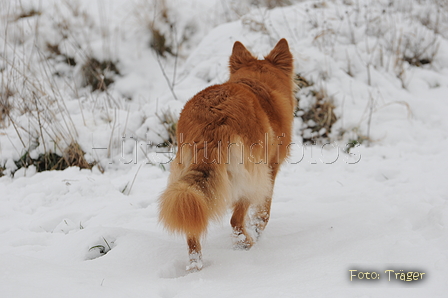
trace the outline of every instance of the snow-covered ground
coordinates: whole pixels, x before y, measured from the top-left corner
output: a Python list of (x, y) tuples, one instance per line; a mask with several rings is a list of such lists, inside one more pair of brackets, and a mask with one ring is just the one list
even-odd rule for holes
[[(153, 2), (137, 1), (74, 1), (72, 6), (51, 1), (22, 1), (21, 6), (40, 8), (40, 15), (15, 20), (12, 16), (19, 2), (5, 0), (1, 2), (2, 26), (0, 66), (2, 81), (10, 82), (17, 100), (31, 90), (30, 81), (44, 91), (57, 86), (56, 102), (65, 102), (59, 119), (62, 132), (74, 134), (88, 158), (97, 160), (106, 171), (71, 169), (36, 173), (34, 166), (17, 170), (14, 163), (33, 141), (21, 128), (22, 141), (9, 121), (0, 122), (0, 165), (6, 175), (0, 178), (0, 297), (369, 297), (446, 297), (448, 272), (448, 129), (448, 71), (447, 10), (436, 1), (386, 1), (306, 1), (273, 10), (251, 7), (248, 1), (167, 1), (171, 19), (176, 19), (179, 32), (190, 32), (178, 59), (157, 57), (149, 46), (150, 40), (143, 23), (151, 21)], [(295, 125), (296, 137), (291, 158), (282, 168), (276, 182), (270, 222), (258, 243), (249, 251), (232, 250), (230, 215), (211, 226), (203, 245), (204, 267), (201, 272), (186, 275), (187, 251), (185, 239), (166, 233), (157, 221), (157, 198), (166, 185), (168, 175), (170, 154), (144, 153), (148, 143), (160, 143), (167, 137), (159, 115), (167, 110), (176, 116), (187, 99), (205, 87), (226, 80), (228, 58), (234, 41), (240, 40), (257, 55), (266, 54), (280, 37), (287, 37), (296, 62), (296, 71), (331, 95), (339, 121), (335, 123), (327, 145), (302, 146), (305, 123), (298, 117)], [(120, 72), (107, 92), (92, 91), (79, 85), (82, 62), (86, 55), (117, 61)], [(56, 61), (43, 59), (45, 42), (61, 43), (61, 52), (73, 57), (77, 63), (73, 68)], [(399, 55), (411, 56), (422, 50), (421, 59), (433, 59), (432, 63), (416, 67), (397, 59)], [(34, 118), (15, 111), (14, 118), (18, 127), (31, 128), (37, 123)], [(350, 280), (350, 270), (379, 273), (379, 280)], [(425, 273), (419, 281), (401, 281), (394, 276), (402, 271)], [(52, 24), (62, 19), (73, 32), (63, 39)], [(371, 140), (351, 150), (351, 156), (343, 152), (348, 140), (367, 138)], [(32, 148), (31, 156), (44, 152), (45, 138)], [(50, 149), (53, 122), (48, 121), (45, 134)], [(63, 75), (47, 77), (46, 70), (57, 71)], [(310, 98), (305, 97), (299, 104), (305, 108)], [(18, 74), (30, 71), (26, 80)], [(386, 270), (394, 270), (389, 279)]]

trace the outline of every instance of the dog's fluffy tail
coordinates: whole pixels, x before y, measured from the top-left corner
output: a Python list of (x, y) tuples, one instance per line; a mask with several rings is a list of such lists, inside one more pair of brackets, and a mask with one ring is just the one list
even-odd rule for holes
[(198, 236), (203, 235), (206, 230), (210, 219), (218, 218), (225, 210), (226, 190), (224, 178), (221, 174), (223, 170), (220, 165), (214, 164), (208, 164), (194, 165), (192, 164), (177, 181), (172, 181), (160, 197), (160, 216), (160, 220), (168, 230), (172, 232)]

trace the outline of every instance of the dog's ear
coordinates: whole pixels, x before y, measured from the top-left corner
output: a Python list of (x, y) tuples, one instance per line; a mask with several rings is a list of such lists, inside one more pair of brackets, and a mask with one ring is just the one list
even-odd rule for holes
[(252, 55), (245, 47), (241, 42), (237, 41), (234, 44), (231, 56), (230, 57), (229, 63), (230, 67), (230, 71), (232, 74), (242, 67), (244, 65), (253, 60), (256, 60), (256, 58), (252, 56)]
[(272, 50), (264, 59), (270, 62), (287, 73), (291, 73), (293, 69), (293, 57), (289, 49), (288, 42), (283, 37)]

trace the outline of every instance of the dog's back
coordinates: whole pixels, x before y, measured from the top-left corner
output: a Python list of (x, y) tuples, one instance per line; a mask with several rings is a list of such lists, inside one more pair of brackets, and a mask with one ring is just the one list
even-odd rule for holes
[(244, 219), (250, 205), (258, 206), (258, 232), (262, 231), (268, 220), (274, 180), (280, 165), (286, 157), (291, 139), (293, 112), (295, 108), (292, 60), (286, 40), (282, 39), (264, 60), (258, 60), (251, 55), (240, 42), (235, 43), (230, 61), (230, 80), (224, 84), (211, 86), (199, 93), (187, 102), (180, 116), (177, 127), (178, 153), (172, 164), (168, 187), (160, 199), (160, 220), (168, 230), (186, 235), (190, 254), (190, 265), (188, 269), (199, 270), (203, 266), (200, 262), (201, 257), (200, 238), (204, 234), (211, 219), (216, 219), (223, 215), (229, 206), (233, 206), (234, 212), (231, 222), (235, 233), (239, 238), (237, 245), (248, 248), (253, 244), (253, 239), (246, 233)]

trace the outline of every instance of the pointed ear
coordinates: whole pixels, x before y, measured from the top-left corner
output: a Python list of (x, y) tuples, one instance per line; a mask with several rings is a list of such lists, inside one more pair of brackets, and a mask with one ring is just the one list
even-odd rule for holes
[(293, 57), (289, 49), (288, 42), (283, 37), (277, 44), (273, 49), (264, 59), (270, 62), (287, 73), (291, 73), (293, 69)]
[(241, 42), (237, 41), (234, 44), (231, 56), (230, 57), (229, 63), (230, 67), (230, 71), (232, 74), (242, 67), (244, 65), (251, 61), (256, 60), (256, 58), (252, 56), (252, 55), (244, 46)]

